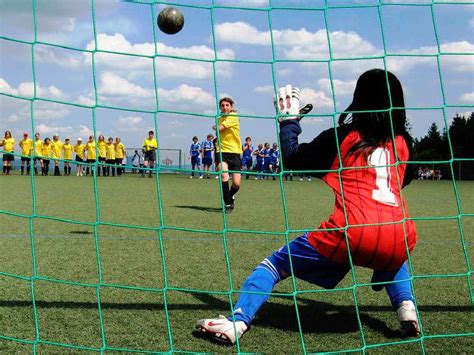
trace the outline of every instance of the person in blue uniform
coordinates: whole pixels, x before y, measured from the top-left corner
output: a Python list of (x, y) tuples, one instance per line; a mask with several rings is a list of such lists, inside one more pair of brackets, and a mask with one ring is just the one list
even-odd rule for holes
[[(189, 151), (191, 159), (192, 170), (190, 178), (192, 179), (194, 176), (194, 171), (197, 166), (197, 170), (200, 171), (200, 156), (201, 146), (198, 142), (198, 137), (194, 136), (193, 138), (193, 142), (190, 147), (190, 151)], [(201, 179), (203, 178), (201, 174), (199, 172), (199, 178)]]
[[(242, 166), (245, 167), (246, 171), (249, 172), (252, 170), (253, 162), (252, 153), (253, 155), (254, 148), (251, 141), (251, 137), (246, 137), (245, 142), (242, 148), (243, 152), (242, 159)], [(248, 180), (250, 176), (249, 174), (246, 174), (246, 180)]]
[(210, 175), (209, 172), (211, 167), (213, 163), (212, 154), (215, 149), (214, 150), (213, 136), (212, 134), (208, 134), (206, 140), (201, 143), (201, 152), (202, 160), (204, 175), (207, 179), (210, 179)]
[[(275, 174), (279, 172), (279, 160), (280, 154), (277, 143), (273, 143), (273, 145), (269, 153), (270, 157), (270, 161), (269, 168), (270, 172)], [(273, 180), (276, 180), (275, 176), (273, 176)]]
[(256, 161), (255, 170), (258, 174), (256, 175), (255, 180), (259, 180), (263, 179), (262, 172), (263, 174), (264, 162), (263, 145), (261, 144), (259, 144), (257, 150), (253, 152), (256, 157)]

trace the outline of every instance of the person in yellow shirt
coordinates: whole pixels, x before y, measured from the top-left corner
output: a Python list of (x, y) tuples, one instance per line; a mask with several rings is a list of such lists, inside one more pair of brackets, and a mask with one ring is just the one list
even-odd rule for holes
[(97, 167), (97, 175), (100, 176), (101, 174), (101, 165), (102, 167), (102, 175), (106, 177), (106, 166), (105, 166), (107, 158), (106, 157), (106, 143), (105, 138), (101, 133), (98, 138), (97, 144), (98, 158), (99, 165)]
[(109, 137), (107, 142), (105, 146), (106, 148), (106, 165), (107, 163), (106, 169), (106, 173), (105, 177), (110, 175), (110, 170), (112, 170), (112, 176), (115, 176), (115, 166), (114, 166), (116, 162), (115, 157), (115, 145), (113, 139), (113, 137)]
[[(219, 171), (222, 171), (222, 190), (226, 213), (231, 212), (234, 208), (235, 199), (234, 195), (240, 190), (242, 163), (241, 159), (242, 147), (240, 135), (240, 126), (239, 119), (234, 108), (234, 101), (228, 97), (220, 98), (219, 104), (221, 115), (218, 121), (218, 125), (213, 127), (216, 131), (218, 135), (218, 143), (216, 147), (221, 154), (222, 159), (219, 164)], [(229, 171), (232, 172), (232, 185), (229, 190)]]
[(43, 142), (40, 137), (40, 133), (36, 133), (35, 135), (34, 148), (34, 171), (37, 176), (38, 172), (38, 168), (37, 166), (38, 160), (40, 165), (41, 171), (43, 171), (43, 163), (42, 156), (43, 146)]
[(82, 176), (83, 165), (82, 164), (84, 161), (84, 155), (86, 147), (85, 146), (82, 142), (82, 138), (78, 137), (77, 142), (73, 147), (74, 152), (76, 153), (75, 160), (77, 162), (76, 167), (77, 172), (77, 176)]
[(52, 157), (54, 161), (54, 176), (60, 176), (59, 162), (60, 162), (62, 150), (63, 150), (63, 142), (59, 139), (59, 135), (57, 134), (58, 133), (54, 134), (52, 142), (51, 140), (52, 150), (51, 148), (52, 152), (51, 158)]
[(4, 135), (4, 139), (0, 142), (0, 147), (3, 147), (3, 173), (7, 175), (11, 175), (11, 171), (12, 163), (14, 160), (14, 147), (16, 143), (16, 141), (12, 136), (11, 132), (10, 131), (6, 131)]
[(86, 176), (89, 175), (89, 171), (91, 171), (91, 175), (94, 176), (96, 157), (96, 145), (93, 134), (90, 137), (89, 135), (89, 139), (85, 146), (86, 156), (86, 161), (88, 164), (86, 170)]
[(49, 172), (49, 169), (50, 159), (52, 155), (52, 144), (50, 138), (46, 137), (42, 146), (42, 155), (43, 165), (42, 174), (43, 176), (47, 176)]
[(158, 147), (157, 141), (154, 136), (154, 133), (151, 129), (148, 133), (148, 138), (145, 139), (143, 145), (143, 149), (145, 153), (144, 165), (144, 169), (142, 171), (141, 177), (145, 177), (145, 171), (148, 167), (149, 164), (149, 178), (153, 177), (152, 176), (152, 170), (154, 169), (154, 165), (156, 160), (156, 151)]
[(65, 176), (69, 176), (71, 172), (71, 165), (72, 157), (73, 147), (70, 143), (70, 139), (66, 138), (63, 146), (64, 158), (64, 174)]
[(121, 176), (124, 172), (123, 165), (123, 160), (126, 156), (126, 152), (124, 144), (121, 142), (121, 138), (120, 137), (116, 137), (115, 146), (115, 156), (117, 168), (117, 176)]
[(23, 139), (19, 142), (19, 145), (21, 149), (21, 175), (24, 175), (24, 170), (26, 164), (27, 169), (27, 173), (29, 176), (30, 172), (30, 159), (33, 149), (33, 141), (28, 137), (28, 133), (25, 132), (23, 135)]

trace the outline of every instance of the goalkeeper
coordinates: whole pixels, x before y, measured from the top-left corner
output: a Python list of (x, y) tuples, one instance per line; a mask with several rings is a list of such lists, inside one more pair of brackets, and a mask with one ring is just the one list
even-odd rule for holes
[[(285, 169), (317, 171), (312, 174), (320, 178), (333, 189), (335, 196), (335, 206), (333, 214), (314, 231), (298, 237), (263, 260), (246, 280), (243, 286), (232, 316), (198, 320), (196, 329), (219, 341), (232, 344), (247, 331), (257, 311), (267, 300), (275, 285), (291, 275), (327, 289), (335, 288), (351, 269), (350, 257), (354, 265), (373, 269), (373, 289), (377, 291), (385, 288), (405, 335), (416, 336), (419, 332), (418, 322), (409, 280), (410, 276), (406, 262), (409, 253), (413, 250), (417, 238), (414, 222), (409, 219), (406, 203), (401, 195), (401, 188), (409, 184), (413, 175), (409, 165), (394, 163), (410, 161), (412, 147), (412, 139), (406, 129), (406, 114), (402, 87), (398, 79), (390, 72), (376, 69), (365, 72), (358, 78), (352, 104), (345, 110), (352, 112), (352, 117), (345, 113), (339, 116), (339, 127), (324, 131), (310, 143), (298, 144), (298, 135), (302, 132), (299, 121), (301, 113), (308, 113), (311, 107), (299, 108), (299, 90), (288, 85), (280, 89), (276, 104), (280, 118), (280, 136), (283, 163)], [(381, 286), (380, 282), (390, 282)]]

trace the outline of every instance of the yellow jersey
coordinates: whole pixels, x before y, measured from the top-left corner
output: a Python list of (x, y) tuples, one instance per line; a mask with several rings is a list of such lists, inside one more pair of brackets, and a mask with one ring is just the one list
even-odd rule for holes
[(82, 144), (77, 144), (73, 146), (73, 149), (76, 154), (80, 159), (84, 159), (84, 154), (85, 148), (86, 148), (84, 144), (80, 143)]
[(125, 151), (125, 147), (123, 143), (117, 143), (119, 144), (115, 144), (115, 155), (116, 159), (123, 159), (124, 157)]
[(143, 143), (143, 147), (145, 150), (146, 151), (150, 151), (155, 150), (158, 148), (157, 141), (155, 138), (149, 139), (150, 138), (146, 138)]
[(32, 152), (33, 145), (33, 141), (29, 138), (25, 138), (27, 139), (22, 139), (19, 143), (20, 148), (21, 146), (21, 154), (24, 156), (30, 156)]
[(43, 152), (43, 141), (40, 139), (36, 139), (34, 143), (34, 155), (38, 157), (41, 157)]
[(106, 144), (108, 144), (104, 141), (98, 141), (97, 144), (98, 153), (100, 158), (106, 158)]
[(48, 161), (50, 157), (51, 159), (52, 153), (52, 143), (46, 144), (47, 143), (43, 143), (42, 148), (42, 156), (47, 159)]
[(3, 150), (6, 152), (13, 152), (14, 150), (14, 146), (16, 142), (16, 140), (12, 137), (10, 138), (6, 138), (1, 141), (1, 146), (3, 146)]
[(242, 145), (240, 135), (240, 127), (239, 120), (238, 116), (234, 113), (230, 113), (230, 114), (219, 117), (219, 127), (221, 124), (224, 128), (220, 133), (220, 151), (224, 153), (231, 153), (242, 154)]
[(64, 144), (63, 147), (64, 155), (64, 159), (67, 160), (72, 160), (72, 158), (73, 146), (70, 144)]
[(115, 145), (112, 143), (108, 143), (105, 145), (106, 153), (106, 159), (109, 160), (115, 160)]
[(96, 158), (96, 145), (95, 141), (88, 141), (85, 146), (87, 155), (87, 160), (95, 160)]
[(61, 140), (57, 140), (57, 141), (52, 140), (51, 143), (52, 158), (55, 159), (59, 159), (61, 158), (61, 154), (63, 147), (63, 143)]

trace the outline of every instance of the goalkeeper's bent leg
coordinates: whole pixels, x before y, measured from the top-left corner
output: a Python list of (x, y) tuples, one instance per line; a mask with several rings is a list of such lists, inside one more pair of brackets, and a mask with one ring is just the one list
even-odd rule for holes
[(392, 306), (396, 310), (403, 301), (414, 301), (410, 283), (410, 275), (406, 261), (400, 268), (393, 279), (393, 281), (405, 280), (407, 281), (396, 282), (385, 286), (386, 290), (391, 302)]
[[(268, 299), (275, 285), (280, 281), (280, 277), (276, 269), (273, 269), (267, 258), (262, 263), (257, 266), (243, 284), (241, 291), (256, 292), (261, 292), (261, 294), (251, 293), (240, 293), (238, 300), (234, 307), (234, 317), (236, 321), (243, 321), (248, 326), (250, 325), (256, 313)], [(227, 319), (232, 320), (232, 316)]]

